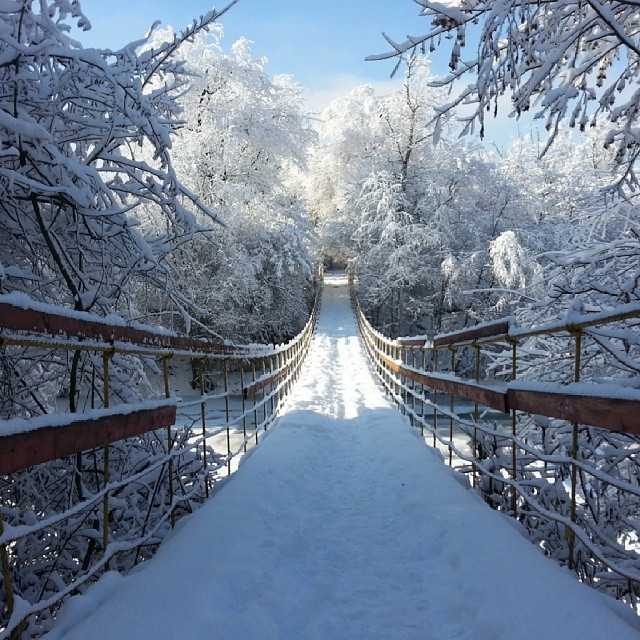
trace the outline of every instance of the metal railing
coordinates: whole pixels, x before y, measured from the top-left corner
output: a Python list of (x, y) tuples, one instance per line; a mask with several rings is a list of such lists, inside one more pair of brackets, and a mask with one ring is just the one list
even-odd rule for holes
[[(60, 353), (83, 354), (91, 370), (90, 409), (82, 413), (52, 413), (29, 418), (0, 421), (0, 557), (3, 579), (4, 614), (0, 614), (0, 638), (33, 637), (44, 632), (60, 602), (108, 569), (126, 570), (148, 557), (178, 517), (190, 512), (209, 495), (220, 477), (231, 474), (241, 454), (257, 443), (277, 414), (299, 373), (315, 328), (319, 304), (318, 296), (307, 324), (298, 336), (284, 345), (228, 345), (170, 335), (148, 326), (137, 328), (108, 324), (82, 314), (44, 307), (26, 308), (10, 303), (0, 304), (0, 358), (19, 358), (22, 363), (61, 360), (60, 371), (69, 371)], [(112, 384), (123, 368), (130, 365), (155, 376), (165, 398), (127, 404), (114, 397)], [(177, 379), (189, 369), (193, 377), (193, 397), (179, 397), (175, 391)], [(39, 505), (30, 500), (45, 484), (47, 496)]]
[[(609, 338), (625, 343), (620, 352), (637, 380), (637, 362), (629, 352), (629, 331), (604, 331), (601, 327), (630, 320), (637, 329), (640, 306), (628, 305), (610, 313), (586, 314), (571, 322), (517, 330), (509, 318), (438, 336), (431, 342), (421, 338), (387, 338), (371, 326), (354, 299), (359, 326), (373, 366), (389, 394), (424, 437), (428, 434), (447, 462), (469, 476), (470, 482), (493, 507), (509, 513), (518, 519), (543, 551), (576, 571), (580, 579), (636, 607), (640, 588), (640, 551), (637, 510), (640, 505), (640, 392), (584, 379), (585, 372), (596, 371), (599, 350), (612, 349)], [(543, 337), (554, 340), (555, 354), (552, 358), (527, 347), (529, 339)], [(552, 369), (566, 374), (562, 383), (519, 378), (527, 371), (540, 374)], [(503, 374), (482, 380), (487, 371)]]

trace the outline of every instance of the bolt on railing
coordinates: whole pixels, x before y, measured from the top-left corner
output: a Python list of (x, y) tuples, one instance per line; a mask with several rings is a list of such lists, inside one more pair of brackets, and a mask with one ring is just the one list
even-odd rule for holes
[[(558, 323), (529, 330), (516, 329), (508, 319), (438, 336), (431, 342), (421, 338), (387, 338), (373, 328), (355, 301), (357, 318), (367, 351), (384, 388), (408, 415), (412, 424), (433, 436), (433, 445), (444, 449), (448, 463), (469, 474), (472, 483), (491, 505), (511, 513), (522, 522), (545, 552), (566, 563), (583, 580), (635, 605), (640, 591), (640, 550), (634, 516), (613, 522), (602, 500), (619, 501), (625, 496), (630, 505), (640, 506), (640, 392), (582, 380), (585, 335), (601, 336), (603, 325), (640, 318), (640, 307), (632, 304), (612, 312), (581, 316), (569, 324)], [(568, 335), (558, 357), (572, 362), (572, 376), (564, 385), (522, 379), (518, 373), (529, 363), (527, 350), (517, 348), (532, 337)], [(482, 379), (482, 358), (495, 360), (498, 349), (505, 351), (503, 379)], [(448, 368), (444, 370), (438, 354), (449, 351)], [(443, 433), (438, 416), (448, 417), (448, 431)], [(596, 484), (600, 485), (605, 498), (590, 495)], [(562, 440), (559, 435), (568, 423), (571, 436)], [(629, 340), (627, 334), (611, 333), (617, 339)], [(457, 371), (465, 369), (469, 374), (463, 378)], [(447, 405), (441, 402), (442, 396), (450, 396)], [(590, 440), (581, 439), (580, 432), (586, 433)], [(469, 408), (456, 400), (472, 404)]]
[[(148, 556), (174, 521), (208, 496), (213, 484), (222, 472), (229, 476), (238, 457), (254, 444), (278, 415), (283, 401), (297, 378), (315, 330), (319, 301), (317, 297), (308, 322), (300, 334), (284, 345), (222, 345), (160, 333), (150, 327), (139, 329), (111, 325), (80, 314), (57, 313), (55, 308), (24, 309), (0, 301), (0, 358), (15, 350), (33, 349), (35, 359), (42, 351), (102, 354), (102, 408), (79, 414), (50, 414), (24, 420), (0, 421), (0, 562), (2, 569), (5, 612), (0, 615), (0, 639), (30, 634), (68, 594), (78, 591), (108, 568), (123, 568)], [(153, 369), (152, 361), (159, 362), (163, 400), (149, 400), (136, 404), (113, 404), (112, 372), (116, 358), (135, 357)], [(78, 499), (57, 509), (20, 503), (21, 483), (30, 482), (33, 472), (47, 474), (45, 462), (56, 465), (64, 479), (78, 475), (87, 495), (68, 490)], [(195, 399), (179, 399), (170, 386), (181, 362), (193, 362)], [(118, 467), (128, 456), (119, 443), (126, 437), (142, 450), (129, 477), (123, 476)], [(42, 581), (37, 587), (23, 582), (21, 567), (43, 565)], [(224, 391), (212, 394), (206, 384), (208, 369), (218, 371)], [(73, 466), (76, 454), (93, 460), (91, 471)], [(41, 547), (46, 559), (25, 556), (25, 549)], [(53, 558), (57, 539), (65, 549)], [(216, 449), (221, 438), (225, 445), (224, 453)], [(21, 357), (30, 357), (28, 351), (21, 351)]]

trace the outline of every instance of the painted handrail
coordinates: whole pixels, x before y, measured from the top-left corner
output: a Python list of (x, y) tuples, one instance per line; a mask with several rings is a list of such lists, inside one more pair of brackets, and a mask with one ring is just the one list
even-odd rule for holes
[[(117, 325), (85, 314), (18, 300), (0, 301), (0, 346), (4, 349), (35, 349), (56, 352), (93, 352), (102, 356), (102, 387), (103, 407), (85, 413), (47, 414), (31, 418), (0, 421), (0, 470), (4, 488), (0, 516), (0, 549), (6, 604), (4, 618), (0, 613), (0, 640), (19, 635), (30, 622), (58, 605), (61, 600), (117, 562), (123, 554), (135, 555), (136, 563), (150, 545), (155, 546), (176, 518), (207, 497), (218, 476), (231, 474), (237, 457), (258, 441), (277, 416), (282, 402), (299, 374), (315, 328), (320, 301), (319, 291), (308, 321), (299, 335), (283, 345), (235, 345), (181, 337), (153, 327)], [(98, 462), (103, 466), (91, 472), (103, 478), (90, 495), (80, 496), (68, 508), (21, 522), (18, 514), (31, 508), (13, 503), (10, 488), (29, 480), (32, 467), (67, 456), (87, 456), (91, 450), (92, 465)], [(38, 558), (24, 557), (18, 549), (30, 548), (26, 541), (44, 538), (72, 520), (78, 536), (87, 542), (83, 565), (77, 572), (66, 570), (65, 586), (50, 588), (62, 579), (41, 586), (42, 597), (32, 599), (19, 588), (20, 566), (34, 564)], [(165, 399), (110, 406), (110, 364), (115, 356), (136, 356), (155, 359), (163, 375)], [(110, 460), (122, 439), (142, 436), (151, 438), (153, 448), (162, 447), (129, 477), (113, 479)], [(118, 514), (126, 509), (121, 503), (130, 485), (144, 487), (148, 500), (148, 510), (140, 531), (119, 531)], [(168, 363), (182, 359), (192, 362), (192, 370), (198, 370), (199, 399), (185, 402), (170, 392), (171, 371)], [(207, 393), (204, 368), (211, 362), (222, 368), (224, 389), (218, 393)], [(64, 474), (70, 477), (84, 473), (71, 459)], [(222, 408), (222, 418), (207, 404), (216, 401)], [(151, 519), (152, 506), (162, 503), (161, 509)], [(190, 407), (201, 409), (198, 416), (188, 414)], [(93, 520), (93, 528), (81, 524)], [(43, 545), (50, 557), (51, 546)]]
[[(566, 535), (568, 550), (567, 564), (579, 572), (580, 578), (606, 591), (621, 594), (634, 605), (640, 590), (640, 551), (633, 543), (626, 548), (617, 539), (606, 541), (588, 511), (583, 486), (588, 485), (588, 478), (605, 483), (611, 492), (623, 492), (640, 499), (640, 488), (635, 480), (625, 480), (626, 474), (615, 475), (605, 470), (609, 464), (594, 464), (590, 454), (581, 450), (579, 433), (597, 427), (628, 439), (621, 447), (620, 459), (635, 469), (640, 448), (640, 392), (580, 379), (582, 338), (590, 329), (611, 323), (640, 318), (640, 305), (626, 305), (609, 312), (576, 316), (562, 322), (524, 329), (516, 327), (512, 319), (507, 318), (437, 336), (431, 341), (421, 337), (388, 338), (373, 328), (360, 308), (354, 294), (355, 311), (368, 354), (383, 385), (414, 426), (433, 437), (433, 446), (442, 450), (449, 464), (468, 474), (473, 482), (496, 507), (509, 512), (524, 523), (543, 518), (556, 524), (558, 536)], [(517, 343), (531, 337), (560, 335), (575, 341), (573, 354), (565, 349), (561, 357), (574, 359), (575, 380), (564, 385), (517, 379)], [(570, 445), (568, 451), (549, 454), (533, 445), (525, 433), (520, 433), (519, 426), (524, 419), (532, 420), (528, 430), (537, 424), (548, 433), (568, 422)], [(501, 344), (512, 361), (511, 380), (481, 380), (481, 360), (483, 349)], [(541, 494), (546, 491), (564, 491), (564, 483), (549, 477), (555, 471), (559, 478), (567, 477), (567, 503), (558, 495), (559, 512), (549, 509)], [(475, 377), (466, 379), (455, 372), (465, 348), (475, 353)], [(461, 400), (473, 403), (473, 411), (459, 405)], [(537, 539), (538, 544), (548, 550), (549, 540)], [(469, 447), (461, 443), (458, 434), (470, 441)], [(630, 523), (628, 534), (632, 540), (634, 532)], [(510, 501), (501, 497), (510, 492)]]

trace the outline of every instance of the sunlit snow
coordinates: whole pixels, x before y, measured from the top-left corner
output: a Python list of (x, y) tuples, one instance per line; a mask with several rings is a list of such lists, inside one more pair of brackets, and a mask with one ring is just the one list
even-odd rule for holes
[(85, 594), (69, 600), (48, 640), (166, 639), (271, 640), (386, 640), (459, 638), (469, 640), (640, 638), (634, 616), (624, 606), (578, 583), (569, 572), (557, 566), (522, 536), (515, 524), (488, 508), (416, 436), (405, 419), (388, 402), (373, 377), (359, 339), (345, 280), (332, 275), (327, 282), (317, 334), (301, 379), (283, 417), (230, 480), (196, 514), (182, 521), (154, 558), (128, 578), (108, 574)]

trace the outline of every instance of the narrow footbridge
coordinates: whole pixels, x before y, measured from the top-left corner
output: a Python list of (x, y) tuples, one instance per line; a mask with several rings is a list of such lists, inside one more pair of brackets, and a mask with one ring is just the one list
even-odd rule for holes
[[(636, 512), (612, 524), (604, 500), (640, 499), (637, 471), (640, 395), (581, 379), (581, 358), (592, 328), (640, 314), (638, 308), (572, 319), (571, 325), (516, 330), (507, 320), (435, 338), (385, 338), (367, 323), (342, 276), (329, 275), (306, 328), (289, 344), (237, 346), (186, 339), (146, 327), (117, 326), (19, 300), (0, 300), (1, 347), (34, 363), (32, 367), (81, 361), (92, 390), (82, 411), (0, 422), (1, 545), (3, 613), (0, 638), (131, 639), (387, 640), (464, 638), (470, 640), (640, 638), (635, 610), (640, 577)], [(526, 340), (536, 335), (564, 335), (559, 358), (575, 361), (575, 380), (563, 387), (517, 380), (519, 358), (527, 360)], [(136, 370), (139, 383), (164, 389), (164, 399), (127, 403), (126, 384)], [(484, 380), (487, 361), (498, 363), (508, 362), (506, 375)], [(47, 499), (33, 504), (41, 486)], [(25, 394), (38, 392), (23, 380)]]

